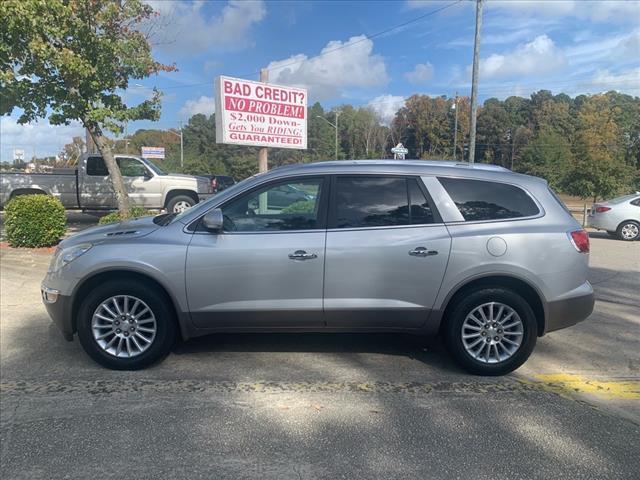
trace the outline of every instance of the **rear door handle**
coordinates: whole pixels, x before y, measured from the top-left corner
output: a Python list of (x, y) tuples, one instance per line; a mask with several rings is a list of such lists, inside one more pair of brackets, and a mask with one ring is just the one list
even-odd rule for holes
[(433, 256), (438, 254), (438, 251), (433, 250), (429, 250), (425, 247), (417, 247), (407, 253), (412, 256), (425, 257), (429, 256)]
[(317, 258), (317, 255), (313, 253), (307, 253), (306, 251), (302, 250), (298, 250), (293, 253), (288, 255), (289, 259), (296, 260), (304, 260), (313, 259)]

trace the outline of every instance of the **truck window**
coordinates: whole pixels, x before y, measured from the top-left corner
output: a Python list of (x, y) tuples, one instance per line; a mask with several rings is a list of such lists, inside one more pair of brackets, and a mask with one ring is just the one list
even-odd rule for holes
[(87, 164), (86, 169), (87, 175), (94, 176), (108, 176), (108, 171), (102, 157), (89, 157), (87, 160)]
[(121, 172), (123, 176), (130, 177), (135, 177), (144, 176), (147, 174), (147, 170), (145, 166), (138, 160), (133, 158), (117, 158), (116, 160)]

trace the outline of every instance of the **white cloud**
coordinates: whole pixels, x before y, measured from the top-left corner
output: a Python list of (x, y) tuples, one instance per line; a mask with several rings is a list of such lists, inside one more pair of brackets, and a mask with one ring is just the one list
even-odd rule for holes
[(389, 80), (383, 58), (379, 55), (373, 54), (373, 42), (363, 35), (353, 37), (344, 43), (340, 41), (330, 41), (322, 50), (320, 55), (310, 58), (303, 54), (297, 54), (283, 60), (271, 62), (268, 66), (270, 82), (301, 87), (309, 89), (309, 95), (315, 100), (325, 100), (339, 95), (343, 89), (351, 87), (368, 88), (387, 84)]
[(493, 54), (486, 58), (480, 60), (480, 78), (485, 79), (523, 75), (536, 75), (559, 71), (564, 68), (567, 62), (563, 52), (559, 50), (548, 36), (540, 35), (530, 42), (519, 46), (511, 52), (503, 54)]
[(374, 98), (367, 104), (380, 118), (383, 123), (387, 125), (391, 123), (396, 113), (405, 103), (405, 97), (387, 94), (385, 95), (381, 95)]
[(170, 53), (193, 54), (200, 53), (212, 47), (235, 49), (244, 47), (249, 44), (249, 32), (253, 24), (261, 21), (266, 15), (266, 8), (263, 0), (230, 0), (219, 15), (207, 17), (204, 8), (206, 2), (202, 1), (186, 2), (172, 2), (160, 0), (146, 0), (160, 15), (160, 24), (158, 29), (163, 29), (157, 43), (157, 47)]
[(614, 90), (625, 93), (636, 95), (640, 94), (640, 67), (616, 74), (611, 73), (607, 70), (598, 70), (594, 75), (588, 85), (590, 90), (598, 89), (600, 91), (605, 91)]
[[(634, 59), (636, 63), (640, 57), (640, 29), (637, 29), (628, 36), (620, 40), (619, 44), (615, 47), (615, 53), (620, 57), (626, 57), (630, 59)], [(640, 3), (638, 7), (640, 8)]]
[(209, 97), (204, 95), (194, 100), (187, 100), (180, 110), (180, 117), (187, 121), (192, 116), (196, 114), (203, 114), (209, 116), (215, 112), (215, 101), (214, 97)]
[(588, 41), (578, 42), (574, 45), (564, 49), (564, 53), (569, 63), (574, 67), (580, 65), (584, 65), (587, 67), (593, 67), (594, 63), (601, 62), (610, 64), (612, 59), (614, 59), (623, 64), (628, 63), (636, 63), (640, 55), (640, 28), (630, 33), (622, 35), (618, 34), (610, 36), (593, 38)]
[(79, 122), (73, 122), (69, 125), (62, 125), (56, 126), (52, 125), (46, 120), (42, 120), (36, 123), (21, 125), (17, 123), (17, 119), (12, 116), (1, 116), (0, 121), (0, 145), (2, 146), (0, 160), (5, 161), (13, 161), (12, 152), (14, 148), (25, 150), (25, 158), (31, 158), (34, 153), (39, 157), (57, 155), (65, 144), (71, 142), (74, 136), (84, 136), (84, 130)]
[(426, 64), (417, 64), (413, 70), (409, 72), (405, 73), (405, 77), (410, 83), (415, 84), (424, 84), (433, 77), (434, 73), (434, 68), (431, 63), (427, 62)]

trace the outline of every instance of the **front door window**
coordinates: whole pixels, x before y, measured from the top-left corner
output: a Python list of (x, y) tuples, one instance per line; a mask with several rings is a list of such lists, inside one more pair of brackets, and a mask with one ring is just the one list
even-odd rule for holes
[(321, 199), (323, 184), (323, 178), (315, 178), (302, 180), (292, 180), (273, 184), (240, 197), (222, 207), (224, 218), (224, 232), (248, 232), (310, 230), (322, 228)]

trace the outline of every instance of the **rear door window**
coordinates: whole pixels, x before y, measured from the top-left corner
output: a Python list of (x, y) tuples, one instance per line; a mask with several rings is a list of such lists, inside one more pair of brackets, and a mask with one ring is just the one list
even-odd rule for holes
[(332, 228), (352, 228), (394, 226), (402, 226), (434, 223), (434, 215), (431, 205), (420, 188), (416, 178), (368, 176), (337, 176), (335, 186)]
[(105, 163), (102, 157), (88, 157), (87, 162), (86, 169), (87, 175), (94, 176), (108, 176), (109, 174)]
[(513, 185), (489, 181), (455, 178), (439, 177), (438, 179), (454, 202), (466, 221), (480, 221), (519, 218), (537, 215), (540, 211), (532, 198), (522, 189)]

